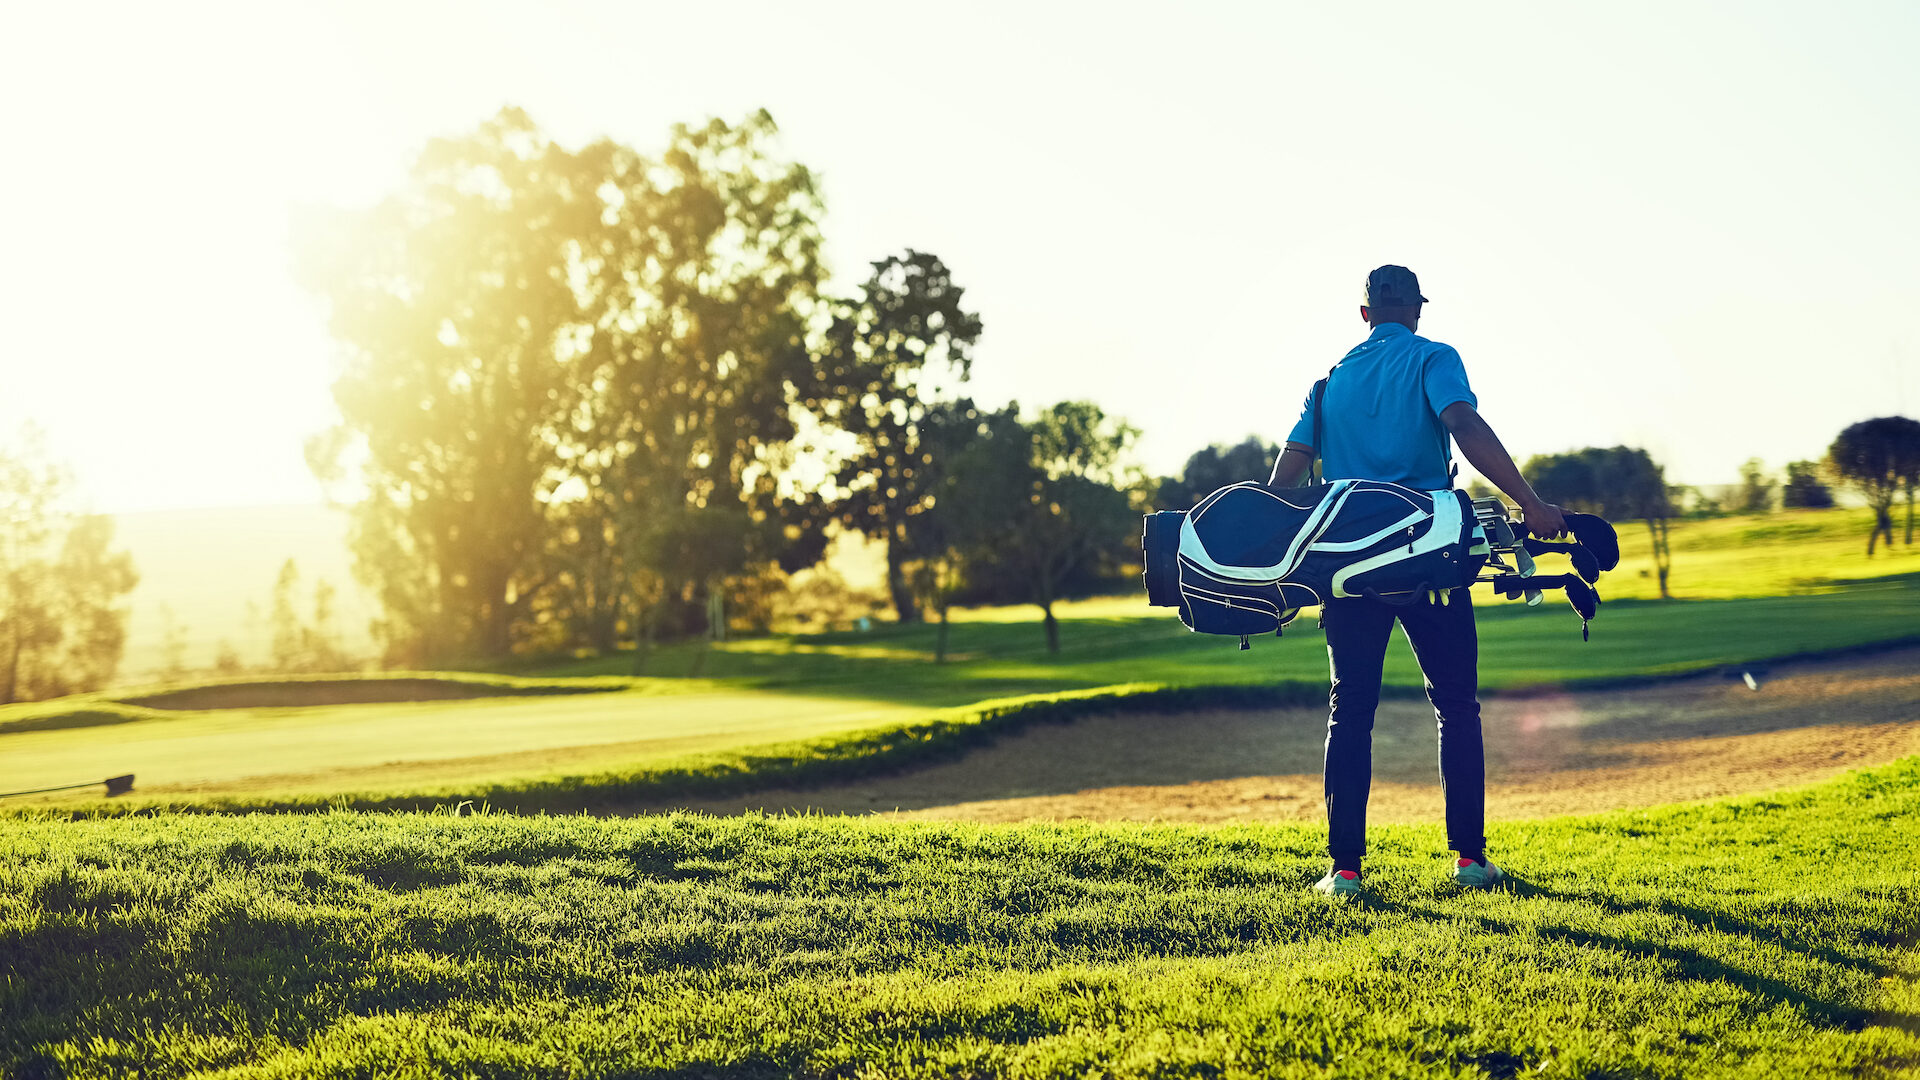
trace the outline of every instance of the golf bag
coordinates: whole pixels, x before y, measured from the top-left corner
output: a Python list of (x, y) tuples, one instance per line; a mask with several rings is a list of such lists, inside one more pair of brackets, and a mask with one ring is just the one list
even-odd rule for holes
[[(1392, 483), (1342, 479), (1324, 485), (1276, 492), (1252, 481), (1218, 489), (1189, 511), (1162, 511), (1146, 516), (1143, 546), (1149, 604), (1177, 608), (1183, 623), (1196, 632), (1242, 637), (1280, 632), (1303, 607), (1345, 597), (1368, 597), (1396, 605), (1448, 600), (1451, 590), (1487, 580), (1502, 596), (1523, 596), (1536, 605), (1544, 589), (1563, 589), (1586, 625), (1600, 602), (1590, 583), (1618, 562), (1617, 541), (1608, 523), (1588, 515), (1566, 514), (1577, 543), (1551, 544), (1528, 538), (1498, 499), (1471, 500), (1459, 490), (1423, 491)], [(1574, 561), (1575, 575), (1535, 576), (1532, 554), (1565, 553)], [(1495, 576), (1480, 577), (1491, 566)]]

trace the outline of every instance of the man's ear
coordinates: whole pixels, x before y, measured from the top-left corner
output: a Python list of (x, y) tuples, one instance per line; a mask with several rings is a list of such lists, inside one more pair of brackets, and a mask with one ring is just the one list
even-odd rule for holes
[(1371, 324), (1369, 308), (1365, 305), (1361, 305), (1359, 309), (1360, 315), (1364, 323)]

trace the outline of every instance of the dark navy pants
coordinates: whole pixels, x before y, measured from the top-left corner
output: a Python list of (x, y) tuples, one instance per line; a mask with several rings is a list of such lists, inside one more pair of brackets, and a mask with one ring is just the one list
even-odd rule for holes
[(1384, 657), (1396, 617), (1404, 629), (1420, 667), (1438, 724), (1439, 764), (1444, 792), (1448, 846), (1456, 851), (1481, 851), (1484, 845), (1484, 756), (1477, 688), (1477, 633), (1467, 588), (1454, 589), (1446, 606), (1424, 601), (1400, 607), (1365, 598), (1339, 599), (1324, 605), (1325, 629), (1331, 669), (1330, 720), (1325, 749), (1325, 797), (1329, 826), (1329, 854), (1338, 859), (1357, 859), (1365, 853), (1366, 811), (1372, 773), (1372, 733), (1380, 692)]

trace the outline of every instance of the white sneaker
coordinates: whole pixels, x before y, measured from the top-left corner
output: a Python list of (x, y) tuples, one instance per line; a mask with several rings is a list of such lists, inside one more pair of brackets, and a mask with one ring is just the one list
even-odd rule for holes
[(1498, 866), (1487, 860), (1484, 864), (1471, 859), (1462, 857), (1457, 859), (1451, 873), (1454, 881), (1463, 887), (1484, 889), (1492, 887), (1504, 879), (1504, 875)]
[(1314, 890), (1330, 896), (1344, 896), (1358, 894), (1361, 890), (1360, 876), (1357, 872), (1343, 870), (1329, 872), (1326, 876), (1313, 886)]

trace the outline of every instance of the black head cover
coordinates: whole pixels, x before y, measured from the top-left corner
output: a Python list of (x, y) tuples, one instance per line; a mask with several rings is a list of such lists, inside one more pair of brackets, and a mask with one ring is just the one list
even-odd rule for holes
[(1594, 555), (1601, 571), (1611, 571), (1619, 564), (1619, 548), (1617, 534), (1612, 526), (1602, 518), (1593, 515), (1575, 512), (1565, 512), (1563, 516), (1576, 541)]
[(1530, 555), (1539, 556), (1551, 554), (1563, 554), (1569, 557), (1576, 572), (1587, 583), (1596, 583), (1601, 572), (1598, 557), (1586, 548), (1576, 543), (1557, 543), (1530, 538), (1524, 539), (1524, 548)]
[(1582, 618), (1583, 623), (1595, 617), (1600, 601), (1598, 594), (1591, 586), (1575, 577), (1564, 577), (1562, 587), (1570, 604)]

